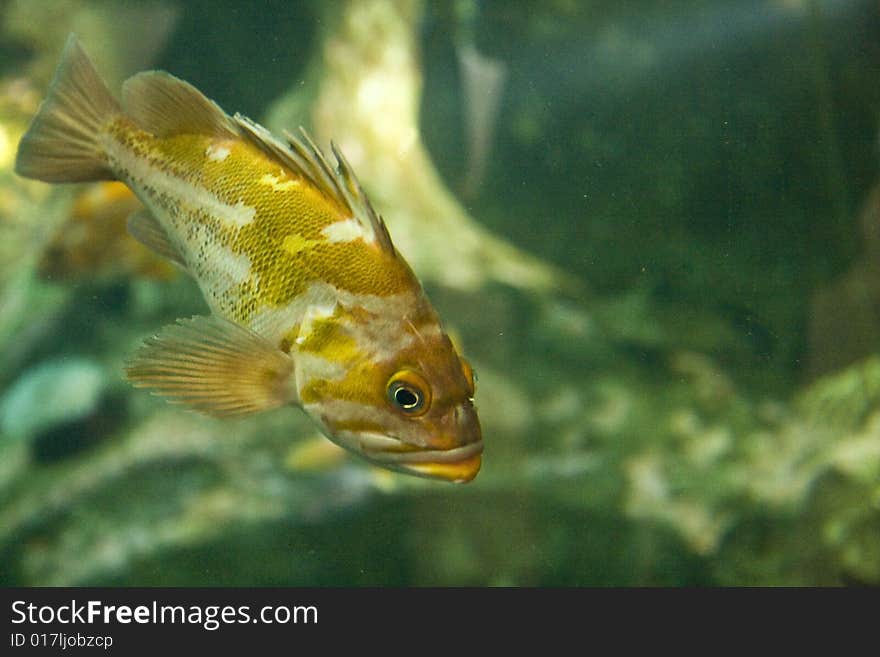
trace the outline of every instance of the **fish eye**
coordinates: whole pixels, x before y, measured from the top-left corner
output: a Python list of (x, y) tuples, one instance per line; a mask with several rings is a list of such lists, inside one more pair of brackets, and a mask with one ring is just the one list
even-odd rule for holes
[(397, 383), (393, 386), (392, 392), (395, 403), (404, 410), (410, 411), (418, 409), (423, 404), (423, 398), (420, 391), (405, 384)]
[(427, 384), (421, 376), (410, 370), (402, 370), (393, 375), (389, 381), (387, 388), (388, 399), (396, 408), (411, 416), (418, 416), (426, 412), (430, 403), (430, 390)]

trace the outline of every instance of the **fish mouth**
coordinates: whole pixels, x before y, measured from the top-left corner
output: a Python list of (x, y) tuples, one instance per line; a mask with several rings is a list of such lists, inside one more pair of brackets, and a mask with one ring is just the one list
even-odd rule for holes
[[(417, 446), (403, 443), (394, 439), (382, 437), (383, 447), (376, 449), (377, 445), (372, 449), (367, 445), (362, 444), (364, 456), (380, 464), (409, 474), (456, 483), (466, 483), (475, 478), (481, 468), (481, 455), (483, 451), (483, 444), (481, 440), (450, 449), (442, 450), (426, 450)], [(370, 444), (375, 440), (369, 440)]]

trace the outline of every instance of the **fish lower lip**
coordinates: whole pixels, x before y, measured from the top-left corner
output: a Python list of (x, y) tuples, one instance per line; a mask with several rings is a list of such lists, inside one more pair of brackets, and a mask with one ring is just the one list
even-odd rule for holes
[(481, 453), (478, 452), (470, 456), (455, 462), (422, 462), (401, 464), (402, 468), (411, 474), (437, 479), (441, 479), (455, 483), (466, 483), (475, 478), (481, 468)]
[(367, 453), (368, 457), (412, 474), (437, 479), (442, 479), (453, 482), (462, 483), (472, 480), (480, 470), (483, 445), (482, 440), (448, 450), (428, 450), (403, 452), (395, 451), (386, 451)]
[(367, 456), (380, 459), (385, 462), (390, 462), (404, 464), (415, 464), (424, 462), (443, 463), (454, 463), (482, 453), (483, 449), (483, 442), (482, 440), (446, 450), (428, 450), (418, 449), (406, 451), (392, 450), (379, 450), (366, 452)]

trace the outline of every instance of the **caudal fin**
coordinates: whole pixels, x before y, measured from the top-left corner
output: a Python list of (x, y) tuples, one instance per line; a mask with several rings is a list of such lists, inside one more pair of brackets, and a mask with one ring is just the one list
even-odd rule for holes
[(76, 182), (116, 178), (108, 165), (107, 158), (98, 140), (109, 118), (120, 112), (120, 107), (109, 91), (75, 37), (71, 35), (68, 39), (59, 65), (47, 96), (20, 142), (15, 163), (15, 171), (21, 176), (49, 182)]

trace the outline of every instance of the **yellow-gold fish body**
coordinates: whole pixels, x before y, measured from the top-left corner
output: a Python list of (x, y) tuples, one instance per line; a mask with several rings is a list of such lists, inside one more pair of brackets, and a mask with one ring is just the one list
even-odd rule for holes
[(71, 36), (48, 95), (19, 146), (15, 169), (20, 175), (49, 182), (119, 180), (127, 184), (146, 208), (128, 218), (129, 233), (191, 274), (199, 285), (212, 314), (179, 321), (146, 340), (126, 369), (131, 382), (198, 411), (219, 416), (249, 414), (288, 404), (301, 405), (331, 440), (383, 466), (413, 474), (459, 482), (471, 480), (479, 472), (483, 442), (475, 408), (473, 375), (467, 362), (458, 355), (412, 271), (394, 247), (381, 217), (375, 212), (343, 156), (332, 146), (338, 166), (332, 167), (305, 132), (283, 142), (244, 116), (229, 116), (189, 84), (163, 72), (142, 72), (125, 81), (121, 105), (113, 98), (78, 43)]

